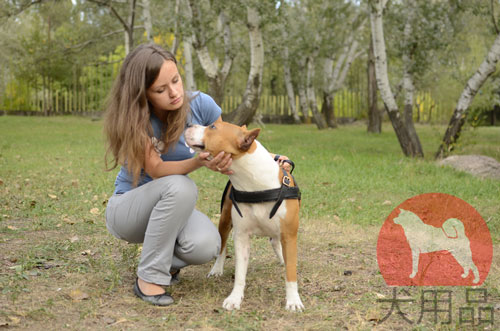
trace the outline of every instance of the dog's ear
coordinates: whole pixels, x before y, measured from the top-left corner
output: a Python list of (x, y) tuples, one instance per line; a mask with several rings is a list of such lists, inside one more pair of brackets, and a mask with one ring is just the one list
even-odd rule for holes
[(260, 131), (259, 127), (250, 131), (245, 132), (244, 136), (240, 139), (239, 148), (244, 151), (247, 151), (250, 147), (255, 139), (256, 139), (260, 132)]

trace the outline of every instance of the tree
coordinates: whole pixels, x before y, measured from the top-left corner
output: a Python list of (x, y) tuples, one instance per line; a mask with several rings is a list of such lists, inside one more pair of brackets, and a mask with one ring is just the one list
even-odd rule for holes
[(477, 70), (467, 82), (464, 89), (461, 94), (440, 145), (436, 154), (436, 158), (442, 158), (453, 149), (454, 145), (460, 136), (461, 130), (467, 118), (469, 107), (478, 91), (488, 78), (495, 72), (497, 63), (500, 59), (500, 33), (496, 38), (483, 61)]
[[(221, 105), (224, 98), (224, 88), (233, 63), (234, 55), (232, 48), (232, 41), (230, 23), (224, 11), (224, 8), (219, 4), (212, 4), (200, 1), (190, 0), (187, 2), (192, 16), (192, 36), (188, 36), (188, 44), (191, 40), (193, 46), (196, 51), (200, 63), (207, 78), (209, 85), (208, 92), (214, 99), (217, 104)], [(211, 30), (209, 26), (209, 19), (206, 17), (213, 17), (217, 17), (217, 27), (216, 29), (218, 37), (223, 38), (223, 44), (224, 56), (222, 65), (219, 67), (219, 58), (215, 55), (211, 55), (209, 48), (209, 42), (211, 38), (207, 35)], [(202, 12), (203, 4), (207, 8)]]
[(245, 91), (243, 95), (242, 101), (238, 107), (229, 114), (223, 117), (228, 121), (238, 125), (249, 124), (256, 112), (260, 99), (262, 87), (264, 60), (264, 48), (261, 30), (261, 18), (257, 9), (250, 4), (247, 4), (247, 25), (250, 42), (250, 68)]
[(409, 132), (402, 119), (393, 93), (390, 86), (387, 69), (387, 57), (384, 37), (383, 20), (383, 13), (387, 0), (370, 0), (370, 15), (371, 27), (375, 60), (375, 68), (378, 88), (381, 94), (382, 99), (403, 152), (405, 156), (419, 157), (423, 156), (421, 148), (412, 140)]

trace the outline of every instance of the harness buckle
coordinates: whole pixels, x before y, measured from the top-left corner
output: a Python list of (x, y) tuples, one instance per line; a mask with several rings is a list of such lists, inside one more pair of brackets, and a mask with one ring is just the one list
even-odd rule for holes
[(288, 187), (289, 187), (291, 182), (290, 177), (289, 177), (285, 175), (284, 177), (283, 175), (283, 179), (282, 181), (283, 185), (287, 186)]

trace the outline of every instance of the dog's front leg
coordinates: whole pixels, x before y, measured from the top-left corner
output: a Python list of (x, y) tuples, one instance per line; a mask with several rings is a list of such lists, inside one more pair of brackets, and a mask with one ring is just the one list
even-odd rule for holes
[(288, 217), (282, 221), (281, 232), (281, 243), (283, 247), (283, 254), (285, 263), (286, 271), (286, 309), (290, 311), (301, 311), (305, 308), (298, 293), (297, 276), (297, 244), (298, 222), (298, 208), (296, 213), (290, 213), (294, 216), (287, 215)]
[(420, 251), (417, 246), (416, 248), (411, 248), (412, 254), (412, 272), (409, 276), (410, 278), (414, 278), (418, 272), (418, 268), (419, 262)]
[(235, 229), (234, 241), (235, 255), (235, 281), (233, 289), (230, 295), (223, 301), (223, 308), (228, 309), (226, 310), (240, 309), (241, 302), (244, 296), (245, 282), (249, 260), (250, 246), (250, 237), (248, 233), (243, 233), (239, 232)]

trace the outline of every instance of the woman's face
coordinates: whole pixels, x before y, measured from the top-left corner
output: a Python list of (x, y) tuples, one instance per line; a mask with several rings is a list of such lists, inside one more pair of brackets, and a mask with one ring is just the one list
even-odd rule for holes
[(157, 78), (151, 86), (146, 90), (147, 97), (152, 106), (155, 111), (168, 111), (180, 109), (184, 101), (184, 91), (181, 77), (179, 73), (176, 65), (173, 61), (165, 60), (161, 68)]

